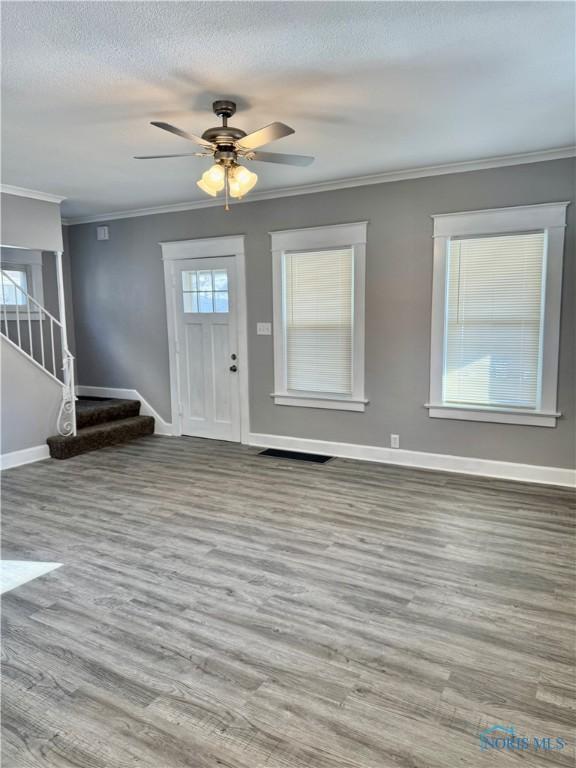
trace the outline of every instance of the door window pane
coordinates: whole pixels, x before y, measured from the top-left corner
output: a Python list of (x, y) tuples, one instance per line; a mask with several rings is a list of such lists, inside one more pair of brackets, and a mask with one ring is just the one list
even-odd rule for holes
[(214, 293), (214, 312), (221, 313), (226, 313), (229, 311), (228, 300), (228, 291), (220, 291)]
[(184, 313), (198, 313), (198, 307), (197, 292), (184, 292), (183, 297)]
[(198, 292), (198, 311), (201, 313), (212, 313), (213, 309), (212, 292)]
[(215, 291), (228, 291), (228, 277), (227, 270), (213, 270), (214, 288)]
[(182, 273), (183, 287), (184, 292), (192, 291), (197, 291), (197, 277), (196, 272), (192, 271), (187, 271)]
[(198, 283), (198, 290), (203, 291), (212, 291), (212, 275), (211, 271), (200, 271), (197, 273)]
[(227, 313), (229, 309), (228, 274), (226, 269), (212, 270), (182, 271), (183, 311), (186, 313)]

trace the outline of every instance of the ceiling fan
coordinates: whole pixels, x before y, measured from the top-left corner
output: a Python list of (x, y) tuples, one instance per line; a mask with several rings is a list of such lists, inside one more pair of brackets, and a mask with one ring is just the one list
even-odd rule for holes
[(217, 100), (212, 105), (214, 113), (222, 119), (222, 125), (207, 129), (201, 137), (188, 133), (168, 123), (152, 121), (152, 125), (199, 145), (203, 151), (189, 153), (165, 155), (137, 156), (134, 158), (143, 160), (182, 157), (213, 157), (214, 165), (204, 173), (197, 183), (198, 187), (211, 196), (216, 197), (218, 193), (225, 190), (226, 210), (229, 210), (227, 197), (241, 198), (254, 187), (258, 179), (257, 175), (237, 161), (241, 160), (267, 162), (298, 166), (308, 166), (315, 158), (308, 156), (281, 154), (257, 151), (259, 147), (294, 133), (294, 129), (280, 122), (275, 122), (249, 134), (242, 130), (228, 125), (228, 120), (236, 113), (236, 103), (230, 100)]

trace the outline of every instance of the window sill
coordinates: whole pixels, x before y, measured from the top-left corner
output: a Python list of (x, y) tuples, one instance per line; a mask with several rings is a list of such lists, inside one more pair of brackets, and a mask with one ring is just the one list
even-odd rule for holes
[(429, 409), (429, 417), (438, 418), (498, 423), (547, 427), (555, 427), (557, 419), (562, 414), (554, 412), (526, 410), (507, 408), (494, 408), (478, 406), (474, 406), (439, 404), (432, 404), (428, 403), (424, 406)]
[(28, 324), (28, 315), (32, 322), (45, 319), (45, 315), (38, 310), (31, 310), (29, 314), (26, 309), (21, 308), (18, 312), (12, 308), (4, 310), (4, 308), (0, 306), (0, 317), (3, 321), (5, 316), (7, 321), (13, 321), (17, 323), (18, 319), (21, 324)]
[(324, 396), (302, 395), (291, 393), (274, 393), (270, 396), (273, 397), (275, 405), (296, 406), (301, 407), (364, 412), (368, 401), (355, 399)]

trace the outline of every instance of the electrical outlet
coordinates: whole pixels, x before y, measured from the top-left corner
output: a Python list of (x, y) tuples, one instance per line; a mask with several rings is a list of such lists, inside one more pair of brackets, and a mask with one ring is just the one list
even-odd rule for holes
[(257, 322), (257, 335), (271, 335), (271, 323), (265, 322)]
[(390, 442), (391, 448), (399, 449), (400, 445), (400, 438), (398, 434), (390, 434)]

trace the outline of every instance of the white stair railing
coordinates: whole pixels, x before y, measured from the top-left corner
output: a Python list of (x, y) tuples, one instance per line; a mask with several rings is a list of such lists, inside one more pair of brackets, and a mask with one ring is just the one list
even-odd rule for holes
[[(60, 435), (67, 436), (76, 434), (74, 360), (66, 344), (66, 332), (63, 324), (35, 299), (18, 285), (5, 270), (1, 269), (1, 291), (2, 312), (0, 316), (0, 333), (5, 340), (18, 349), (35, 364), (62, 386), (62, 399), (57, 421), (57, 428)], [(6, 298), (15, 299), (7, 304)]]

